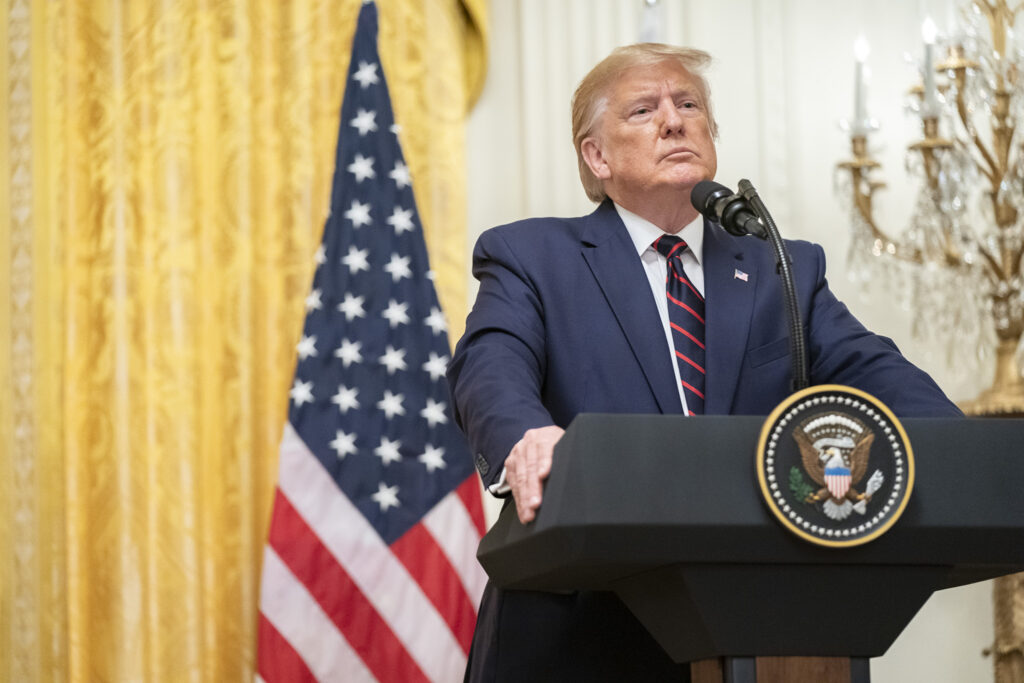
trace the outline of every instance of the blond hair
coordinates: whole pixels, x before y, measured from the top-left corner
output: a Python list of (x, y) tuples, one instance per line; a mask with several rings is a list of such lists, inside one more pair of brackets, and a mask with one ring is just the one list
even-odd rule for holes
[(617, 48), (607, 57), (599, 63), (582, 79), (573, 96), (571, 105), (573, 142), (577, 155), (580, 176), (588, 198), (598, 204), (607, 197), (601, 180), (592, 173), (583, 156), (581, 149), (583, 140), (591, 136), (607, 105), (610, 89), (626, 70), (640, 66), (651, 66), (666, 61), (676, 61), (695, 78), (706, 108), (711, 132), (716, 139), (719, 131), (712, 110), (709, 86), (703, 74), (712, 57), (702, 50), (655, 43), (639, 43)]

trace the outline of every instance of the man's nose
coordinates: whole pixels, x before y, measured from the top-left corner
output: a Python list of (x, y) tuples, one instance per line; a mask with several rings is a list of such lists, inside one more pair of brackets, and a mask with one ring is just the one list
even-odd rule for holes
[(663, 138), (673, 134), (681, 134), (684, 130), (684, 120), (681, 114), (676, 107), (673, 101), (663, 102), (658, 106), (661, 113), (661, 119), (660, 132)]

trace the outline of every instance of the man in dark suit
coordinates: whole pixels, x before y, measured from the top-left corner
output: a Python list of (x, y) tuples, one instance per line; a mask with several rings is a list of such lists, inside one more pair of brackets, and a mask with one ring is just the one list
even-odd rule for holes
[[(701, 73), (710, 57), (701, 51), (647, 44), (617, 49), (586, 76), (573, 97), (573, 132), (584, 188), (599, 207), (586, 217), (530, 219), (484, 232), (474, 252), (474, 273), (481, 287), (449, 369), (456, 419), (467, 435), (483, 482), (493, 494), (511, 495), (522, 523), (532, 522), (542, 499), (542, 482), (550, 471), (553, 448), (572, 419), (580, 412), (647, 413), (767, 414), (789, 393), (790, 365), (786, 320), (772, 253), (761, 241), (731, 236), (701, 218), (690, 202), (690, 191), (700, 181), (713, 178), (716, 171), (715, 124), (707, 85)], [(489, 585), (483, 598), (467, 674), (470, 681), (645, 681), (688, 680), (688, 667), (675, 665), (614, 596), (600, 593), (549, 594), (501, 590)], [(789, 242), (801, 310), (807, 328), (811, 381), (852, 385), (873, 394), (903, 416), (960, 414), (932, 380), (903, 358), (893, 343), (866, 330), (828, 290), (821, 247), (805, 242)], [(682, 340), (666, 299), (666, 278), (677, 276), (699, 301), (701, 331)], [(655, 244), (682, 237), (681, 273), (673, 270)], [(699, 371), (699, 383), (686, 381), (691, 367)]]

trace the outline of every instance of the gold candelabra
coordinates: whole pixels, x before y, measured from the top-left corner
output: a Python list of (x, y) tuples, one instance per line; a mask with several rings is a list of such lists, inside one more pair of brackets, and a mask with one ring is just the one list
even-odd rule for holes
[[(1012, 6), (1007, 0), (975, 0), (960, 11), (961, 21), (945, 42), (946, 54), (937, 64), (932, 62), (936, 28), (926, 20), (923, 83), (910, 91), (910, 108), (921, 116), (923, 138), (908, 147), (907, 168), (921, 179), (921, 189), (910, 224), (897, 238), (880, 228), (873, 212), (873, 196), (885, 184), (872, 177), (881, 165), (869, 155), (868, 136), (875, 126), (865, 113), (862, 78), (866, 47), (859, 47), (855, 115), (850, 123), (853, 158), (838, 164), (842, 192), (851, 198), (852, 232), (850, 259), (852, 271), (904, 278), (914, 316), (914, 333), (927, 338), (952, 337), (950, 359), (961, 364), (977, 349), (995, 348), (995, 366), (993, 383), (974, 399), (960, 404), (966, 414), (1024, 416), (1024, 386), (1020, 361), (1024, 328), (1024, 140), (1014, 134), (1024, 127), (1024, 49), (1014, 44), (1014, 25), (1024, 9), (1024, 0)], [(997, 579), (994, 589), (995, 644), (986, 652), (994, 657), (996, 683), (1024, 683), (1024, 574)]]

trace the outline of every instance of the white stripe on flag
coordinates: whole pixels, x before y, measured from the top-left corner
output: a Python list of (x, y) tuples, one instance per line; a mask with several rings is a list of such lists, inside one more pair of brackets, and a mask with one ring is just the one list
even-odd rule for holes
[(286, 422), (281, 446), (279, 487), (388, 625), (429, 679), (436, 681), (453, 681), (461, 678), (466, 665), (466, 656), (448, 626), (418, 585), (361, 513), (338, 487), (290, 424)]
[(375, 678), (313, 597), (291, 572), (272, 548), (267, 546), (264, 553), (260, 602), (260, 611), (297, 652), (319, 681), (376, 682)]
[(480, 540), (479, 534), (461, 498), (454, 492), (440, 501), (423, 519), (423, 524), (434, 538), (457, 572), (475, 609), (478, 609), (487, 576), (476, 558), (476, 550)]

